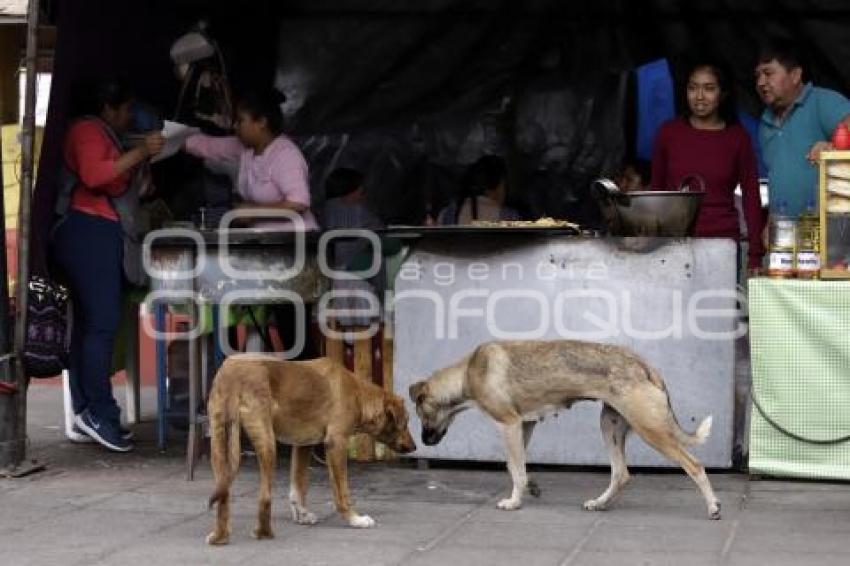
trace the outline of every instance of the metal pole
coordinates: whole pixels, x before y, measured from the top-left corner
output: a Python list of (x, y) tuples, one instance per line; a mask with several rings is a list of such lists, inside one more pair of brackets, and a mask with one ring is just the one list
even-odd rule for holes
[[(4, 355), (10, 352), (11, 348), (10, 336), (9, 301), (8, 274), (7, 265), (6, 240), (5, 209), (4, 198), (0, 197), (0, 355)], [(0, 167), (0, 187), (5, 187), (2, 167)], [(13, 381), (13, 377), (4, 374), (0, 378), (9, 381)], [(0, 136), (0, 155), (2, 155), (2, 136)]]
[[(9, 317), (8, 278), (6, 263), (5, 232), (5, 214), (4, 199), (0, 195), (0, 359), (5, 360), (0, 363), (0, 406), (0, 468), (5, 467), (14, 461), (14, 452), (16, 424), (15, 396), (12, 392), (17, 380), (10, 358), (6, 357), (10, 350), (10, 336), (11, 326)], [(0, 167), (0, 187), (5, 187), (2, 167)], [(0, 155), (2, 155), (2, 136), (0, 136)]]
[(14, 464), (18, 464), (24, 460), (26, 453), (26, 404), (28, 380), (19, 361), (23, 348), (25, 333), (25, 315), (27, 307), (27, 286), (29, 278), (30, 230), (32, 192), (34, 181), (35, 121), (37, 73), (39, 0), (30, 0), (28, 6), (27, 23), (26, 66), (26, 79), (22, 133), (22, 169), (20, 191), (20, 201), (18, 232), (18, 273), (16, 290), (17, 302), (14, 348), (18, 361), (15, 365), (18, 384), (16, 426), (16, 447)]

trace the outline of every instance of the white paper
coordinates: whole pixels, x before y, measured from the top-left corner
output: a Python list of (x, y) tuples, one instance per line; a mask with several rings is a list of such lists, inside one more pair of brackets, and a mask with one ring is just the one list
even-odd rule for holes
[(164, 123), (162, 133), (165, 139), (165, 143), (162, 150), (150, 160), (154, 163), (172, 156), (181, 150), (187, 137), (201, 132), (197, 127), (191, 127), (181, 123), (165, 120)]

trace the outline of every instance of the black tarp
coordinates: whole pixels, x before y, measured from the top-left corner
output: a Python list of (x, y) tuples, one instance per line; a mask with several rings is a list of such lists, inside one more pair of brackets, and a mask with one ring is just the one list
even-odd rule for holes
[[(805, 51), (812, 76), (818, 84), (850, 92), (850, 3), (843, 0), (596, 0), (592, 1), (378, 0), (303, 0), (223, 2), (156, 0), (117, 2), (106, 0), (65, 0), (59, 3), (57, 47), (49, 116), (34, 205), (33, 234), (34, 270), (42, 269), (45, 236), (51, 217), (54, 177), (72, 89), (85, 77), (122, 73), (131, 77), (141, 97), (170, 113), (176, 101), (178, 87), (168, 55), (170, 43), (200, 18), (206, 18), (225, 52), (236, 91), (275, 85), (287, 94), (287, 129), (302, 147), (310, 164), (314, 200), (321, 202), (323, 180), (332, 166), (352, 166), (365, 170), (370, 201), (387, 220), (418, 223), (428, 202), (437, 208), (453, 195), (461, 168), (486, 152), (504, 154), (510, 162), (512, 203), (530, 217), (547, 214), (593, 223), (599, 220), (587, 186), (596, 175), (612, 175), (632, 145), (628, 74), (636, 65), (664, 56), (675, 62), (695, 50), (725, 59), (732, 67), (743, 106), (755, 114), (760, 109), (753, 88), (752, 68), (758, 44), (768, 38), (794, 38)], [(160, 188), (165, 194), (179, 190), (160, 175)]]

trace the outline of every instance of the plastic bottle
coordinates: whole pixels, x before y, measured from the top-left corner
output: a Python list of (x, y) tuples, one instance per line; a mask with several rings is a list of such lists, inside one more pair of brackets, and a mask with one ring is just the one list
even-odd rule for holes
[(778, 278), (790, 278), (794, 276), (796, 245), (796, 220), (787, 214), (787, 205), (786, 201), (780, 201), (776, 213), (771, 215), (769, 236), (769, 259), (767, 272), (769, 277)]
[(797, 243), (795, 272), (798, 278), (805, 279), (817, 279), (820, 271), (820, 228), (819, 215), (812, 200), (810, 200), (805, 211), (799, 217), (797, 223)]

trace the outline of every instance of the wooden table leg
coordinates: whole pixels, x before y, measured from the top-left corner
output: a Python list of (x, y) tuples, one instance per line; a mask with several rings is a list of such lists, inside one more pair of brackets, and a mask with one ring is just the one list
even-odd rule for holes
[[(354, 372), (359, 378), (372, 382), (372, 339), (366, 336), (366, 328), (354, 328), (355, 336), (362, 333), (365, 337), (355, 337), (354, 344)], [(360, 461), (373, 461), (375, 458), (375, 443), (371, 436), (364, 434), (360, 434), (353, 437), (352, 454), (353, 459)]]
[[(385, 323), (382, 333), (379, 335), (381, 340), (380, 345), (381, 359), (383, 368), (382, 375), (383, 380), (382, 385), (385, 391), (394, 393), (393, 369), (394, 358), (393, 353), (393, 330), (390, 323)], [(388, 447), (381, 445), (382, 450), (378, 451), (376, 446), (376, 457), (380, 460), (396, 460), (397, 454)]]
[[(345, 347), (342, 339), (328, 336), (329, 337), (325, 337), (325, 356), (345, 366)], [(337, 324), (330, 322), (328, 327), (335, 332), (339, 332), (340, 330)], [(283, 346), (288, 347), (288, 344)]]

